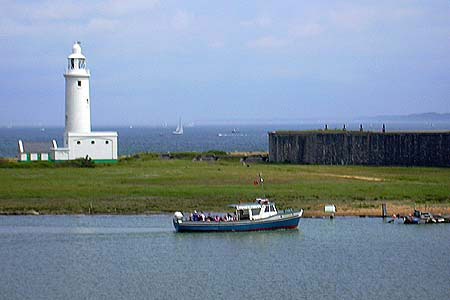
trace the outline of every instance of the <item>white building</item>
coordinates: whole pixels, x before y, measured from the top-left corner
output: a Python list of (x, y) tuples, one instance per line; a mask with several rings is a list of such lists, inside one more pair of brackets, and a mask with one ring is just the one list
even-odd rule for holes
[[(105, 162), (117, 160), (117, 132), (91, 132), (90, 107), (90, 102), (89, 83), (90, 73), (86, 66), (86, 58), (81, 52), (80, 42), (75, 42), (72, 48), (72, 52), (68, 57), (68, 64), (67, 69), (64, 75), (65, 79), (65, 122), (64, 143), (64, 147), (59, 147), (54, 139), (50, 151), (50, 160), (54, 161), (69, 160), (88, 157), (95, 161), (105, 161)], [(20, 147), (21, 140), (19, 142), (19, 159), (28, 157), (20, 149), (24, 150), (24, 147)]]

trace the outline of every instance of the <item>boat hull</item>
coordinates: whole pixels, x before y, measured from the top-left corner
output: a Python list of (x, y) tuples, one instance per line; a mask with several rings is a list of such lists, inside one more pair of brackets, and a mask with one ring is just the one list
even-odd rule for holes
[(245, 231), (275, 230), (280, 229), (294, 229), (298, 227), (299, 221), (302, 215), (303, 211), (302, 212), (287, 215), (283, 215), (269, 218), (264, 220), (246, 221), (218, 222), (187, 221), (181, 222), (173, 219), (174, 226), (177, 232), (222, 232)]

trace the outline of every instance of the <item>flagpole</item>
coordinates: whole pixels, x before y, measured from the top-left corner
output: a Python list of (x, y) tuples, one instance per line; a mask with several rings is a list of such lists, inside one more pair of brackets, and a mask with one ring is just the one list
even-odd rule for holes
[(263, 199), (267, 198), (265, 197), (264, 188), (264, 179), (262, 178), (262, 174), (260, 171), (259, 176), (259, 182), (260, 180), (262, 190), (263, 198)]

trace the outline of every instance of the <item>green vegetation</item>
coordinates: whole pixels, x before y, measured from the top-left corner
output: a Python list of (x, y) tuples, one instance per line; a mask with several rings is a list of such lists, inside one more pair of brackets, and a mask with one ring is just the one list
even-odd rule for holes
[(261, 188), (252, 184), (260, 171), (265, 179), (265, 194), (276, 202), (280, 208), (305, 208), (311, 214), (319, 214), (325, 204), (334, 203), (343, 214), (357, 214), (363, 211), (372, 211), (379, 213), (380, 203), (387, 202), (389, 207), (410, 209), (415, 204), (442, 209), (446, 212), (450, 206), (450, 169), (444, 168), (372, 167), (356, 166), (324, 166), (254, 163), (247, 167), (240, 163), (238, 158), (222, 159), (210, 162), (191, 160), (200, 153), (171, 153), (175, 159), (161, 159), (157, 153), (140, 153), (134, 156), (122, 159), (116, 164), (93, 164), (94, 168), (83, 168), (83, 162), (57, 163), (34, 162), (23, 163), (0, 161), (0, 213), (24, 213), (34, 210), (44, 213), (139, 213), (186, 211), (197, 209), (209, 211), (225, 211), (227, 204), (243, 201), (251, 201), (255, 198), (261, 196)]

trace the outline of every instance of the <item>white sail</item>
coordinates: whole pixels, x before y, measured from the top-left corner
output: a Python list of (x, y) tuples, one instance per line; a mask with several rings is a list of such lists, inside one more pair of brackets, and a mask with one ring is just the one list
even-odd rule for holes
[(183, 133), (183, 124), (182, 126), (181, 117), (179, 120), (179, 123), (175, 131), (171, 132), (175, 135), (182, 135)]

